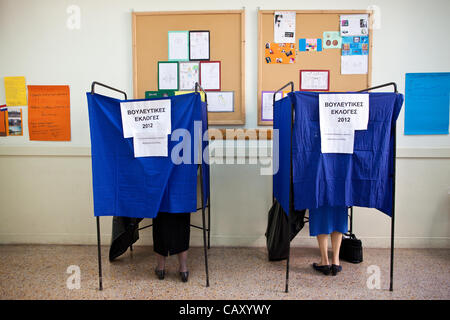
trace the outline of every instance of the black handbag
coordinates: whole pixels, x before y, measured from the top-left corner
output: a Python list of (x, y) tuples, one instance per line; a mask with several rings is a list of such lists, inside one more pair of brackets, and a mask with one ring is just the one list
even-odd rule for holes
[(356, 238), (355, 234), (351, 233), (347, 234), (344, 234), (341, 245), (339, 257), (343, 260), (352, 263), (361, 263), (363, 260), (363, 256), (362, 241)]

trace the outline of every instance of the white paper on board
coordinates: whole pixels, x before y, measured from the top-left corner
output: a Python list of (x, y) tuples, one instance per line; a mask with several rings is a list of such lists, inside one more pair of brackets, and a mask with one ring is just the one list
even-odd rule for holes
[(133, 140), (134, 154), (135, 158), (140, 157), (168, 157), (168, 135), (166, 134), (151, 136), (147, 134), (138, 133), (134, 136)]
[(352, 14), (348, 15), (340, 15), (340, 28), (341, 36), (368, 36), (368, 25), (369, 19), (368, 14)]
[(168, 60), (189, 60), (189, 51), (188, 38), (189, 32), (168, 32), (168, 45), (169, 49), (168, 51), (169, 55)]
[(200, 81), (199, 80), (199, 62), (180, 62), (179, 65), (179, 90), (195, 90), (195, 83)]
[[(273, 97), (274, 93), (272, 92), (263, 92), (262, 95), (262, 99), (261, 103), (262, 103), (261, 117), (263, 121), (273, 121)], [(277, 101), (281, 99), (282, 99), (282, 93), (278, 92), (275, 99)]]
[(158, 66), (159, 70), (158, 71), (159, 82), (158, 80), (159, 85), (158, 89), (161, 90), (177, 90), (178, 88), (178, 63), (174, 62), (175, 63), (159, 63)]
[(349, 55), (345, 56), (341, 56), (341, 74), (367, 74), (368, 72), (368, 55)]
[(206, 93), (208, 104), (207, 109), (208, 107), (208, 112), (234, 112), (234, 91), (219, 91), (217, 92), (211, 91)]
[(301, 90), (328, 90), (328, 72), (316, 71), (301, 71)]
[(200, 77), (201, 83), (202, 88), (205, 90), (220, 90), (220, 63), (218, 62), (209, 62), (207, 63), (201, 63), (200, 71), (201, 75)]
[(295, 43), (296, 41), (295, 35), (296, 27), (296, 11), (276, 11), (274, 14), (274, 43)]
[(141, 136), (146, 134), (149, 136), (161, 133), (167, 134), (171, 133), (171, 99), (164, 99), (162, 100), (150, 100), (138, 101), (122, 102), (120, 103), (122, 123), (124, 138), (129, 138), (141, 133)]
[(352, 154), (354, 150), (354, 130), (350, 129), (339, 129), (335, 128), (327, 130), (327, 129), (323, 130), (321, 129), (321, 153), (339, 153)]
[(210, 60), (210, 45), (209, 32), (201, 32), (203, 31), (195, 32), (189, 32), (190, 37), (189, 41), (190, 53), (190, 60)]

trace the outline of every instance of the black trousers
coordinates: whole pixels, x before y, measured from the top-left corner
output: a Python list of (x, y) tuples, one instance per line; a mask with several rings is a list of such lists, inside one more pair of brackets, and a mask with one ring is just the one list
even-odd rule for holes
[(153, 219), (153, 248), (155, 252), (163, 256), (174, 255), (180, 253), (189, 249), (190, 235), (190, 217), (191, 213), (175, 213), (159, 212), (156, 218)]

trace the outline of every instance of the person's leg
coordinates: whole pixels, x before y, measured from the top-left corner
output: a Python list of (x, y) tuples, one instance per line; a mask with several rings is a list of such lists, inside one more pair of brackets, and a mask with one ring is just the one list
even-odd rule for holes
[(187, 272), (188, 270), (187, 264), (187, 260), (188, 250), (187, 250), (178, 254), (179, 266), (179, 272)]
[(165, 263), (166, 257), (157, 253), (155, 253), (156, 255), (157, 261), (157, 265), (156, 270), (161, 270), (161, 271), (165, 269)]
[(321, 259), (320, 266), (329, 265), (328, 256), (328, 235), (326, 234), (318, 234), (317, 237), (319, 247), (321, 256)]
[(339, 258), (339, 253), (342, 240), (342, 235), (344, 235), (340, 232), (339, 232), (336, 231), (331, 233), (331, 239), (333, 254), (332, 260), (332, 264), (336, 265), (340, 265)]

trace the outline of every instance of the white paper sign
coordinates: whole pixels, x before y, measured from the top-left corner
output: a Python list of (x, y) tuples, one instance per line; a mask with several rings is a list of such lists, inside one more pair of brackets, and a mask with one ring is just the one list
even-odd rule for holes
[(121, 109), (122, 125), (124, 134), (124, 138), (134, 137), (138, 133), (147, 134), (147, 136), (155, 136), (155, 134), (159, 134), (159, 136), (166, 135), (171, 133), (171, 99), (166, 99), (164, 100), (149, 100), (141, 101), (121, 102), (120, 105)]
[(340, 15), (340, 26), (341, 36), (368, 36), (368, 14), (355, 14), (351, 15)]
[(179, 72), (180, 90), (194, 90), (195, 88), (195, 83), (200, 81), (199, 80), (199, 62), (180, 62), (179, 65)]
[(369, 94), (319, 94), (319, 112), (320, 128), (329, 130), (334, 128), (341, 129), (366, 130), (369, 117)]
[(178, 90), (178, 65), (177, 61), (172, 63), (158, 63), (158, 89), (161, 90)]
[(200, 77), (201, 85), (204, 90), (220, 90), (220, 62), (203, 62), (205, 63), (200, 63)]
[(354, 147), (354, 130), (350, 129), (337, 129), (335, 128), (329, 131), (325, 129), (324, 131), (321, 127), (321, 153), (341, 153), (352, 154)]
[(234, 91), (225, 91), (215, 92), (211, 91), (206, 93), (208, 104), (207, 109), (208, 107), (208, 112), (234, 112)]
[(133, 138), (134, 154), (135, 157), (168, 157), (168, 135), (157, 136), (153, 136), (149, 137), (147, 136), (141, 137), (142, 133), (139, 133)]
[(276, 11), (274, 14), (274, 43), (295, 43), (296, 19), (296, 11)]
[(168, 36), (168, 46), (169, 50), (168, 51), (169, 57), (168, 55), (168, 60), (189, 60), (189, 52), (188, 37), (189, 33), (188, 31), (172, 32), (169, 31)]
[(341, 74), (367, 74), (368, 72), (368, 55), (349, 55), (345, 56), (341, 56)]
[[(273, 98), (274, 92), (262, 92), (261, 105), (261, 120), (264, 121), (273, 121)], [(282, 93), (278, 92), (275, 99), (277, 101), (281, 99), (282, 97)]]

